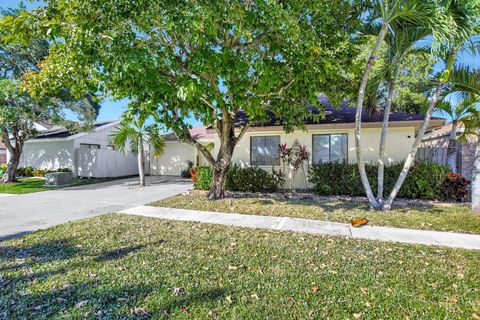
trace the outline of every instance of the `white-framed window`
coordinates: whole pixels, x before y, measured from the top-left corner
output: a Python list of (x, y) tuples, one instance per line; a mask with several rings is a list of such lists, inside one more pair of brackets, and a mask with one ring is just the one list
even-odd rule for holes
[(312, 135), (312, 159), (314, 164), (330, 162), (348, 162), (348, 134), (340, 133), (342, 134), (324, 134)]
[(250, 163), (253, 165), (279, 165), (280, 161), (278, 155), (279, 148), (280, 142), (280, 136), (252, 136), (250, 139), (251, 152), (250, 153)]
[(100, 149), (101, 146), (98, 144), (92, 144), (80, 143), (80, 148), (89, 149)]

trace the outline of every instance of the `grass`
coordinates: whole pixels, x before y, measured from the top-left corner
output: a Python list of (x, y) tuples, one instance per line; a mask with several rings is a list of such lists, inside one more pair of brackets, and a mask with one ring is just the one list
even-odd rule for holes
[[(43, 178), (21, 178), (18, 183), (12, 183), (4, 184), (0, 183), (0, 193), (9, 194), (24, 194), (44, 191), (58, 189), (63, 187), (45, 187), (45, 182)], [(78, 186), (110, 181), (113, 179), (109, 178), (105, 178), (85, 179), (75, 178), (73, 180), (73, 184), (64, 187)]]
[(332, 199), (319, 198), (307, 199), (289, 199), (281, 196), (230, 198), (214, 201), (208, 200), (203, 192), (195, 191), (188, 194), (171, 197), (151, 204), (157, 206), (221, 212), (276, 216), (285, 216), (348, 223), (352, 218), (367, 217), (370, 225), (385, 226), (431, 230), (459, 232), (480, 234), (480, 215), (473, 215), (470, 211), (468, 206), (409, 206), (395, 209), (389, 212), (370, 211), (366, 202), (332, 198)]
[(264, 319), (306, 319), (310, 318), (351, 319), (477, 319), (480, 314), (480, 252), (445, 248), (408, 245), (283, 232), (246, 229), (161, 220), (152, 218), (118, 215), (105, 215), (37, 232), (23, 237), (2, 242), (0, 249), (0, 319), (29, 318), (36, 319), (59, 318), (123, 318)]

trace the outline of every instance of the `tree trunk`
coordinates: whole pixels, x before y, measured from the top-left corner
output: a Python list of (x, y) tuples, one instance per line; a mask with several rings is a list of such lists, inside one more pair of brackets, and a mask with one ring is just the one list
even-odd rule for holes
[(18, 167), (20, 161), (21, 153), (17, 150), (19, 149), (15, 148), (8, 162), (6, 171), (4, 174), (2, 179), (3, 183), (9, 183), (16, 182), (16, 171)]
[(2, 127), (1, 129), (2, 139), (4, 143), (6, 148), (10, 155), (10, 158), (7, 164), (7, 168), (2, 178), (2, 183), (7, 183), (16, 182), (16, 171), (18, 167), (23, 148), (24, 142), (23, 140), (17, 137), (15, 140), (15, 146), (12, 146), (8, 132), (6, 128)]
[(456, 125), (457, 125), (456, 121), (452, 121), (452, 127), (450, 136), (448, 141), (447, 152), (447, 163), (451, 171), (451, 172), (456, 174), (458, 172), (457, 163), (457, 148)]
[[(378, 199), (380, 204), (383, 204), (384, 198), (384, 174), (386, 151), (386, 144), (389, 119), (393, 98), (395, 90), (395, 79), (389, 83), (389, 88), (387, 100), (387, 103), (384, 110), (384, 114), (381, 135), (379, 148), (378, 169), (377, 181), (378, 185)], [(396, 77), (396, 75), (393, 76)]]
[(145, 186), (145, 182), (144, 157), (144, 152), (143, 139), (140, 139), (138, 145), (138, 152), (137, 156), (138, 160), (138, 166), (139, 172), (140, 186)]
[(366, 173), (365, 162), (362, 154), (361, 133), (361, 125), (363, 106), (363, 102), (370, 72), (377, 58), (378, 51), (381, 49), (383, 42), (388, 30), (387, 28), (387, 24), (383, 24), (377, 38), (374, 48), (373, 48), (364, 72), (357, 99), (357, 102), (355, 118), (355, 140), (357, 164), (358, 165), (360, 177), (371, 207), (376, 208), (381, 207), (374, 195)]
[(475, 156), (474, 167), (472, 177), (471, 191), (472, 197), (471, 201), (472, 205), (472, 212), (475, 214), (480, 214), (480, 136), (477, 141), (476, 151)]
[(413, 144), (410, 152), (407, 157), (405, 161), (404, 166), (398, 178), (396, 183), (391, 192), (389, 197), (383, 206), (382, 210), (390, 210), (393, 203), (401, 187), (402, 186), (409, 171), (414, 162), (417, 151), (427, 129), (434, 109), (437, 103), (444, 84), (442, 81), (437, 87), (435, 93), (431, 102), (419, 131)]
[(212, 184), (210, 189), (208, 193), (208, 198), (211, 200), (221, 199), (225, 197), (225, 185), (228, 168), (223, 165), (216, 165), (216, 166), (212, 168)]

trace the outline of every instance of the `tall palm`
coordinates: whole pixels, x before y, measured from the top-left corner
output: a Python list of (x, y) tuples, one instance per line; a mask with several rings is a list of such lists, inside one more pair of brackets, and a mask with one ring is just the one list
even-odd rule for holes
[(378, 209), (383, 206), (374, 195), (366, 173), (365, 162), (362, 152), (361, 133), (361, 119), (363, 111), (363, 103), (365, 96), (365, 92), (368, 82), (370, 73), (378, 57), (378, 54), (382, 47), (385, 39), (387, 35), (392, 28), (392, 24), (405, 22), (428, 26), (432, 25), (432, 19), (439, 16), (435, 11), (435, 7), (424, 1), (416, 0), (375, 0), (367, 2), (368, 6), (365, 15), (373, 26), (377, 26), (379, 31), (377, 35), (375, 44), (372, 48), (370, 56), (364, 71), (357, 98), (355, 121), (355, 141), (357, 162), (362, 183), (371, 206), (372, 207)]
[(430, 120), (438, 102), (444, 86), (448, 82), (459, 51), (464, 47), (471, 44), (471, 39), (478, 34), (480, 25), (480, 7), (477, 0), (451, 0), (446, 3), (446, 9), (448, 28), (450, 32), (447, 38), (441, 38), (442, 41), (434, 41), (434, 49), (441, 54), (443, 53), (445, 64), (444, 70), (440, 74), (436, 83), (436, 87), (422, 124), (418, 132), (410, 152), (407, 156), (402, 170), (388, 198), (383, 205), (383, 210), (389, 210), (400, 189), (403, 184), (410, 169), (414, 162), (417, 151), (428, 127)]
[(137, 154), (140, 184), (140, 185), (145, 187), (145, 151), (144, 144), (149, 143), (154, 156), (159, 157), (164, 153), (165, 145), (164, 139), (157, 125), (153, 124), (149, 125), (145, 123), (146, 118), (143, 116), (135, 116), (127, 113), (117, 129), (111, 134), (110, 139), (111, 143), (119, 150), (127, 153), (127, 146), (129, 146), (132, 152)]
[(379, 150), (378, 163), (378, 202), (383, 205), (384, 197), (384, 170), (386, 159), (386, 147), (389, 118), (394, 97), (398, 78), (402, 63), (406, 56), (410, 54), (416, 54), (424, 52), (424, 48), (415, 45), (422, 39), (431, 34), (431, 30), (421, 25), (408, 23), (399, 24), (395, 23), (391, 23), (391, 31), (386, 38), (387, 47), (386, 64), (386, 70), (384, 70), (384, 79), (386, 79), (388, 91), (386, 103), (383, 111), (384, 113), (382, 127)]
[[(437, 108), (440, 113), (452, 119), (451, 122), (451, 131), (449, 137), (447, 148), (447, 163), (453, 173), (458, 173), (457, 162), (457, 138), (465, 137), (464, 133), (469, 132), (470, 128), (465, 127), (469, 124), (474, 122), (465, 121), (477, 115), (477, 109), (475, 105), (475, 101), (472, 99), (466, 99), (455, 102), (445, 100), (438, 104)], [(461, 129), (460, 136), (458, 136), (458, 130)]]

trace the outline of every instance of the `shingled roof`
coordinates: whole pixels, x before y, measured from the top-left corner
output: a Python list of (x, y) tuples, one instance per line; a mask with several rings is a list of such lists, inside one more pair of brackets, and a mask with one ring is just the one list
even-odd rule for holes
[[(343, 103), (339, 108), (333, 107), (326, 97), (320, 97), (318, 100), (325, 110), (325, 117), (317, 122), (310, 118), (305, 121), (305, 125), (314, 124), (342, 124), (355, 123), (355, 114), (356, 108), (350, 106), (346, 103)], [(424, 115), (420, 114), (412, 114), (404, 112), (391, 112), (389, 119), (391, 122), (414, 121), (421, 121), (424, 119)], [(362, 122), (367, 123), (382, 123), (384, 114), (383, 111), (379, 111), (372, 114), (369, 114), (363, 109), (362, 118)], [(252, 124), (252, 127), (273, 126), (282, 126), (282, 119), (277, 119), (272, 112), (268, 112), (270, 117), (269, 121), (262, 123), (258, 123)], [(236, 125), (241, 126), (248, 123), (248, 118), (245, 112), (241, 111), (237, 113)], [(319, 114), (319, 106), (309, 106), (308, 108), (312, 114)], [(433, 120), (445, 120), (444, 118), (432, 117)]]

